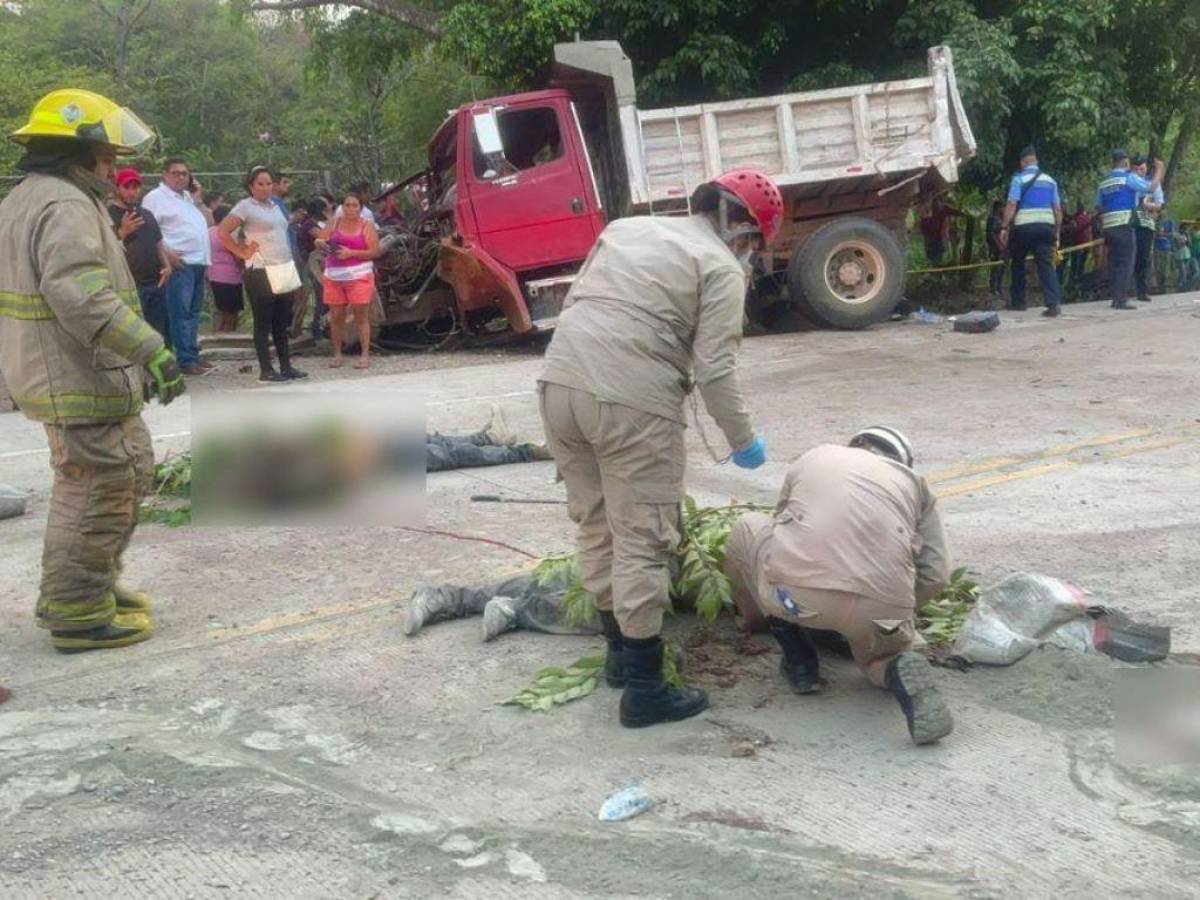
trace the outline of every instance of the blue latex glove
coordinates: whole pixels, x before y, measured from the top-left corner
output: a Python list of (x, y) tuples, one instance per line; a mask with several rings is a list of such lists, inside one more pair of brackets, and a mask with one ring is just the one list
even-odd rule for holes
[(731, 457), (734, 464), (741, 468), (748, 469), (754, 469), (766, 463), (766, 449), (765, 444), (761, 437), (756, 436), (749, 446), (742, 450), (734, 452)]

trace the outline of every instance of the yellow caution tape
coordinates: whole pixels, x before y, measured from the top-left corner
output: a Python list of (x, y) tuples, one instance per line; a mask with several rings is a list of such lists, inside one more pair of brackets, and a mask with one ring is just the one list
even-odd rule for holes
[[(944, 267), (909, 270), (907, 274), (925, 274), (968, 270), (1008, 265), (1011, 260), (1003, 259), (972, 264), (966, 264)], [(1093, 247), (1103, 243), (1103, 239), (1098, 239), (1066, 248), (1056, 248), (1055, 254), (1056, 262), (1060, 262), (1068, 254)]]

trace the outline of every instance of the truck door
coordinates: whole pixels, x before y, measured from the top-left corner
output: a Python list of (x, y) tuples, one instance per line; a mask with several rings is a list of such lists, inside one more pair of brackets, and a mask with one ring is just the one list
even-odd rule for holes
[(584, 259), (604, 225), (586, 155), (566, 97), (497, 107), (495, 119), (504, 153), (485, 156), (475, 135), (467, 179), (480, 243), (487, 253), (514, 272), (529, 271)]

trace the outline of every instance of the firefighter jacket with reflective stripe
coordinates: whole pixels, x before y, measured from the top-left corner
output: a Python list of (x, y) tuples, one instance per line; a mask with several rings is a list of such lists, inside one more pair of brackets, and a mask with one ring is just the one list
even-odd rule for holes
[(1037, 167), (1030, 167), (1012, 177), (1008, 200), (1019, 204), (1012, 225), (1016, 227), (1031, 224), (1055, 224), (1054, 208), (1060, 206), (1060, 200), (1057, 184), (1051, 176), (1038, 172)]
[(142, 368), (163, 346), (162, 338), (141, 318), (134, 280), (126, 263), (123, 247), (101, 202), (100, 183), (83, 170), (72, 170), (70, 178), (30, 173), (0, 204), (0, 366), (12, 397), (28, 418), (46, 423), (83, 424), (113, 421), (139, 412), (142, 405)]
[(1124, 169), (1115, 169), (1101, 183), (1098, 190), (1096, 205), (1101, 211), (1101, 219), (1104, 229), (1131, 224), (1139, 193), (1149, 193), (1150, 183), (1139, 176)]

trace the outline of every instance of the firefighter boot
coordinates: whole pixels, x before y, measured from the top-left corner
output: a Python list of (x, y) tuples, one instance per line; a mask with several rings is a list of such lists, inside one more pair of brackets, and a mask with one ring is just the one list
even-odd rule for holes
[(916, 652), (906, 652), (900, 654), (887, 665), (885, 683), (896, 698), (906, 718), (911, 738), (916, 745), (932, 743), (949, 734), (953, 729), (953, 720), (950, 712), (934, 683), (934, 674), (926, 659)]
[(646, 639), (623, 638), (623, 652), (626, 684), (620, 702), (620, 720), (622, 725), (631, 729), (685, 719), (696, 715), (708, 707), (708, 697), (702, 690), (691, 688), (673, 688), (666, 685), (663, 675), (664, 644), (659, 636)]
[(68, 654), (96, 650), (124, 647), (147, 640), (153, 635), (153, 625), (149, 617), (142, 613), (129, 612), (117, 614), (109, 624), (82, 631), (51, 631), (51, 643), (59, 652)]
[(117, 582), (113, 589), (117, 610), (121, 612), (137, 612), (147, 614), (152, 613), (152, 601), (149, 595), (145, 592), (129, 588)]
[(793, 692), (799, 695), (818, 693), (826, 683), (819, 677), (819, 657), (811, 636), (803, 629), (797, 625), (771, 616), (768, 620), (770, 630), (782, 649), (783, 655), (780, 665), (780, 670)]
[(610, 611), (599, 611), (598, 615), (607, 646), (604, 676), (606, 684), (612, 688), (623, 688), (626, 684), (625, 660), (623, 638), (614, 614)]

